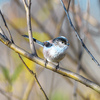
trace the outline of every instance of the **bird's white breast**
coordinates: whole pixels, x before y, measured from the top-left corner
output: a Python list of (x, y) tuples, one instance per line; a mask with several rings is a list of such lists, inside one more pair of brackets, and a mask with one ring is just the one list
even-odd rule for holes
[(48, 47), (44, 47), (43, 52), (44, 56), (47, 60), (51, 62), (51, 61), (54, 62), (59, 62), (65, 55), (66, 51), (68, 47), (68, 46), (65, 45), (64, 47), (61, 47), (53, 45), (54, 46)]

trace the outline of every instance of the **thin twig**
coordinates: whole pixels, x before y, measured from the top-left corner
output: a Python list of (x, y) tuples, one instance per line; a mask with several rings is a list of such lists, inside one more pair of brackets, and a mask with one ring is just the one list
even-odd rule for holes
[(55, 32), (55, 37), (58, 37), (60, 33), (61, 29), (65, 16), (65, 11), (59, 23), (57, 24)]
[(42, 87), (37, 78), (36, 73), (29, 69), (29, 68), (23, 60), (21, 56), (19, 54), (19, 57), (25, 66), (28, 70), (34, 77), (37, 83), (44, 95), (46, 99), (47, 100), (49, 100), (45, 92)]
[(26, 14), (27, 21), (28, 31), (29, 37), (30, 47), (33, 55), (37, 56), (37, 55), (34, 43), (32, 35), (32, 31), (31, 22), (31, 12), (30, 14), (31, 6), (31, 0), (28, 0), (28, 4), (26, 1), (27, 0), (23, 0), (24, 6), (25, 6)]
[(100, 53), (99, 48), (98, 47), (95, 42), (94, 42), (92, 37), (90, 33), (90, 29), (89, 29), (87, 21), (90, 19), (90, 0), (88, 0), (87, 3), (87, 19), (86, 17), (87, 22), (86, 20), (86, 26), (85, 24), (86, 28), (85, 27), (84, 32), (87, 37), (91, 43), (91, 44), (99, 55)]
[(71, 0), (69, 0), (67, 10), (68, 13), (70, 5)]
[(0, 89), (0, 94), (4, 95), (8, 100), (10, 97), (11, 96), (7, 95), (5, 91)]
[[(81, 96), (83, 100), (86, 100), (86, 97), (83, 93), (79, 87), (77, 90), (77, 93)], [(72, 80), (69, 79), (65, 77), (63, 77), (67, 82), (67, 84), (68, 82), (70, 86), (71, 84), (71, 87), (74, 85)]]
[[(49, 34), (49, 35), (52, 39), (53, 37), (50, 33), (45, 27), (46, 26), (44, 26), (37, 20), (38, 19), (34, 17), (30, 11), (32, 19), (32, 20), (35, 24), (36, 22), (36, 24), (39, 28), (41, 30), (45, 33)], [(21, 2), (18, 0), (14, 2), (18, 5), (18, 8), (19, 6), (24, 13), (24, 9)]]
[(7, 39), (8, 39), (2, 28), (0, 27), (1, 34), (2, 33), (5, 37)]
[(54, 87), (53, 88), (55, 78), (55, 74), (53, 73), (52, 72), (52, 77), (51, 82), (49, 95), (50, 100), (51, 100), (52, 94)]
[[(31, 92), (33, 87), (35, 83), (35, 81), (33, 77), (28, 84), (24, 92), (24, 94), (22, 98), (24, 98), (21, 100), (28, 100), (30, 93)], [(44, 68), (40, 68), (40, 66), (37, 70), (38, 75), (37, 78), (39, 77), (42, 72), (43, 72)]]
[[(94, 77), (89, 73), (88, 72), (86, 68), (82, 66), (84, 66), (85, 65), (81, 64), (81, 69), (82, 71), (86, 76), (87, 77), (93, 81), (97, 84), (100, 84), (96, 78)], [(77, 60), (73, 58), (70, 54), (66, 54), (67, 59), (69, 59), (73, 65), (77, 66)]]
[[(42, 88), (41, 84), (39, 82), (36, 76), (36, 73), (33, 72), (33, 71), (28, 68), (28, 66), (25, 63), (20, 55), (18, 52), (19, 57), (24, 64), (30, 73), (34, 75), (35, 79), (40, 88), (46, 98), (46, 100), (49, 100), (44, 90), (43, 90), (43, 88)], [(10, 31), (6, 23), (6, 20), (4, 19), (3, 14), (1, 13), (5, 26), (7, 29), (10, 35), (11, 35)], [(4, 38), (7, 39), (10, 42), (6, 36), (2, 28), (0, 27), (1, 30), (1, 33), (3, 33)], [(12, 36), (11, 36), (11, 40), (12, 40), (11, 42), (14, 44), (14, 42)], [(13, 42), (12, 41), (13, 41)], [(9, 44), (9, 43), (8, 43)]]
[[(35, 47), (33, 40), (32, 33), (31, 20), (31, 15), (30, 11), (31, 7), (31, 0), (28, 0), (28, 3), (26, 3), (26, 0), (23, 0), (24, 5), (25, 7), (27, 20), (28, 32), (29, 35), (30, 47), (33, 55), (34, 54), (36, 57), (37, 55)], [(44, 95), (46, 99), (47, 100), (49, 100), (46, 94), (38, 80), (36, 76), (36, 72), (35, 74), (32, 70), (30, 70), (23, 60), (19, 54), (19, 56), (20, 58), (24, 64), (31, 74), (33, 74), (37, 83)]]
[[(78, 50), (78, 59), (76, 72), (78, 75), (81, 69), (81, 61), (83, 53), (83, 49), (81, 45), (79, 43), (78, 41), (79, 52)], [(77, 100), (77, 96), (78, 82), (76, 81), (74, 81), (74, 85), (73, 94), (73, 99), (76, 100)], [(80, 9), (79, 2), (78, 0), (78, 4), (79, 14), (78, 12), (79, 16), (80, 20), (81, 20), (81, 14)], [(79, 25), (75, 25), (77, 26), (77, 30), (79, 33), (80, 35), (80, 31), (81, 29), (79, 27)], [(82, 28), (82, 22), (78, 22), (81, 23), (80, 27)], [(72, 5), (75, 6), (75, 5), (76, 4)], [(74, 2), (74, 1), (73, 0), (73, 2)], [(75, 22), (76, 22), (76, 21), (75, 20)]]
[(14, 43), (13, 39), (11, 35), (11, 33), (8, 27), (3, 15), (0, 9), (0, 13), (3, 20), (5, 26), (7, 30), (10, 37), (12, 43)]
[[(13, 95), (9, 95), (9, 93), (1, 89), (0, 88), (0, 93), (3, 95), (9, 100), (9, 98), (11, 98), (11, 96), (13, 96), (15, 99), (22, 100), (22, 98), (17, 96), (18, 95), (14, 95), (13, 93)], [(10, 100), (11, 100), (11, 99), (10, 99)]]
[(11, 18), (9, 18), (5, 15), (4, 14), (6, 21), (7, 19), (7, 23), (10, 24), (11, 27), (15, 30), (17, 34), (23, 35), (24, 32), (20, 29), (18, 29), (18, 27), (14, 22), (9, 19)]
[[(79, 58), (77, 69), (76, 73), (79, 74), (79, 72), (81, 68), (81, 61), (83, 53), (83, 49), (81, 48), (79, 52), (79, 55), (78, 60)], [(77, 100), (77, 89), (78, 85), (77, 81), (75, 81), (74, 86), (73, 97), (74, 95), (74, 100)]]
[[(95, 63), (99, 66), (100, 66), (99, 62), (98, 62), (92, 54), (88, 49), (79, 35), (72, 22), (68, 12), (66, 9), (66, 8), (62, 0), (60, 0), (62, 5), (63, 5), (63, 7), (65, 11), (70, 24), (73, 30), (74, 30), (77, 37), (81, 43), (84, 48), (90, 56)], [(69, 3), (70, 3), (70, 2), (69, 1)]]
[(42, 59), (36, 56), (34, 56), (28, 52), (22, 49), (16, 45), (12, 43), (12, 42), (8, 40), (0, 33), (0, 41), (16, 52), (33, 61), (38, 64), (48, 69), (53, 71), (62, 75), (73, 79), (79, 82), (80, 82), (85, 85), (91, 88), (99, 93), (100, 93), (100, 86), (93, 82), (87, 79), (80, 75), (70, 71), (66, 69), (64, 69), (60, 67), (56, 70), (55, 67), (56, 69), (56, 65), (53, 64), (48, 62), (47, 66), (45, 67), (45, 61)]

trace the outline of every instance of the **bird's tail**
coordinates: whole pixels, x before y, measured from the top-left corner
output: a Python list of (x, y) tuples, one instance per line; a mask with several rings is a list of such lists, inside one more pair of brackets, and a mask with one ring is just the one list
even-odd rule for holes
[[(38, 44), (43, 47), (44, 45), (44, 43), (37, 40), (38, 39), (33, 38), (33, 41), (37, 43)], [(28, 38), (30, 37), (27, 35), (22, 35), (23, 37)]]

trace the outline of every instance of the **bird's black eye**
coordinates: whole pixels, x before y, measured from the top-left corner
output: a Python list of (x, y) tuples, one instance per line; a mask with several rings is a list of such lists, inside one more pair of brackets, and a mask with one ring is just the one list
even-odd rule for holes
[(66, 44), (66, 42), (65, 41), (61, 41), (62, 44)]

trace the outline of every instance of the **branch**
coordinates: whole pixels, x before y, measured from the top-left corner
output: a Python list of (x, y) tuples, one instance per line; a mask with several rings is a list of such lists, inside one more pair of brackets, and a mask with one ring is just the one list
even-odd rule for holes
[[(37, 83), (44, 95), (46, 99), (47, 100), (49, 100), (45, 92), (42, 87), (37, 78), (36, 73), (35, 74), (32, 70), (31, 71), (23, 60), (19, 53), (18, 52), (19, 57), (25, 66), (28, 70), (34, 77)], [(9, 29), (6, 23), (6, 20), (4, 18), (2, 13), (0, 12), (3, 20), (6, 28), (7, 28), (8, 32), (11, 37), (11, 43), (15, 44), (14, 43), (14, 42)], [(5, 36), (3, 37), (8, 40), (10, 42), (6, 35), (5, 34), (1, 27), (0, 28), (1, 34), (4, 34), (1, 36)], [(26, 7), (28, 7), (27, 4)], [(29, 1), (30, 1), (31, 0), (29, 0)], [(25, 3), (26, 5), (26, 2)], [(32, 38), (32, 40), (33, 40), (33, 39)], [(8, 42), (8, 44), (9, 44), (9, 43)]]
[(23, 99), (19, 97), (18, 96), (13, 94), (11, 95), (9, 95), (9, 93), (1, 89), (0, 88), (0, 93), (5, 96), (8, 100), (12, 97), (10, 96), (12, 96), (16, 99), (21, 100)]
[[(7, 30), (9, 35), (12, 42), (14, 43), (13, 39), (11, 35), (11, 33), (8, 27), (3, 15), (0, 9), (0, 13), (3, 20), (5, 26)], [(5, 36), (6, 36), (6, 35), (5, 34)]]
[[(63, 5), (63, 7), (65, 11), (70, 24), (73, 30), (74, 30), (77, 37), (81, 43), (84, 48), (90, 56), (95, 63), (99, 66), (100, 66), (99, 62), (98, 62), (92, 54), (88, 49), (79, 35), (72, 22), (68, 12), (66, 9), (66, 8), (62, 0), (60, 0), (62, 5)], [(70, 2), (69, 1), (69, 3), (70, 3)]]
[(44, 95), (46, 99), (47, 100), (49, 100), (45, 92), (42, 87), (37, 78), (36, 73), (35, 73), (31, 70), (29, 68), (23, 60), (21, 56), (19, 54), (19, 57), (27, 69), (34, 77), (37, 83)]
[(70, 78), (82, 83), (83, 84), (91, 88), (99, 93), (100, 93), (100, 86), (93, 82), (87, 79), (82, 76), (68, 70), (62, 68), (58, 68), (56, 71), (56, 65), (49, 63), (48, 63), (46, 67), (45, 66), (45, 61), (42, 59), (36, 56), (34, 56), (28, 52), (22, 49), (13, 43), (11, 42), (7, 39), (0, 33), (0, 41), (16, 52), (29, 59), (40, 65), (48, 69), (53, 71), (62, 75)]
[(33, 55), (34, 53), (35, 57), (37, 54), (35, 49), (35, 45), (34, 45), (32, 33), (31, 20), (31, 15), (30, 11), (31, 7), (31, 0), (28, 0), (28, 5), (26, 1), (27, 0), (23, 0), (24, 6), (25, 6), (26, 14), (27, 21), (28, 31), (29, 37), (30, 47)]
[(69, 0), (67, 10), (68, 13), (70, 5), (71, 0)]
[[(79, 74), (79, 72), (81, 69), (81, 61), (83, 54), (83, 48), (81, 47), (79, 51), (78, 61), (79, 59), (77, 68), (76, 73)], [(73, 94), (74, 100), (77, 100), (77, 89), (78, 85), (77, 81), (75, 81), (74, 86)]]
[(55, 30), (55, 34), (56, 33), (54, 37), (58, 37), (61, 31), (62, 25), (66, 14), (65, 11), (60, 21), (57, 25)]
[[(50, 33), (45, 27), (45, 26), (42, 25), (37, 19), (38, 18), (35, 18), (32, 14), (31, 12), (31, 17), (33, 22), (36, 23), (36, 24), (39, 28), (40, 29), (45, 33), (49, 34), (52, 39), (53, 37)], [(24, 12), (24, 7), (23, 7), (21, 2), (18, 0), (14, 3), (16, 3), (18, 7), (20, 7), (23, 12)]]
[(8, 39), (6, 35), (0, 25), (0, 30), (5, 37), (6, 38)]
[[(33, 77), (28, 84), (24, 92), (24, 94), (22, 98), (24, 98), (21, 100), (28, 100), (30, 93), (31, 92), (33, 87), (35, 83), (35, 81)], [(44, 68), (39, 68), (37, 69), (38, 77), (40, 76), (41, 72), (43, 72)]]
[[(19, 57), (25, 66), (32, 75), (34, 75), (34, 77), (37, 83), (44, 95), (46, 99), (47, 100), (49, 100), (45, 92), (42, 87), (37, 78), (36, 73), (35, 74), (32, 70), (31, 71), (23, 60), (19, 53), (18, 52)], [(8, 33), (11, 37), (10, 36), (11, 40), (11, 43), (15, 44), (14, 43), (14, 42), (9, 29), (6, 23), (6, 20), (4, 18), (2, 13), (0, 12), (1, 15), (4, 22), (6, 29), (7, 27)], [(2, 28), (0, 27), (1, 34), (4, 34), (1, 36), (5, 36), (3, 37), (8, 40), (10, 43), (10, 41), (5, 34)], [(26, 2), (25, 1), (25, 3), (26, 3)], [(9, 43), (8, 42), (8, 44), (9, 44)]]
[(0, 90), (0, 94), (4, 95), (8, 100), (10, 97), (11, 96), (7, 95), (5, 91), (1, 89)]

